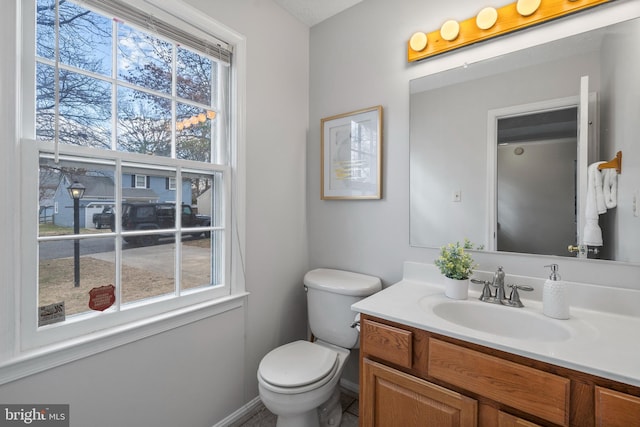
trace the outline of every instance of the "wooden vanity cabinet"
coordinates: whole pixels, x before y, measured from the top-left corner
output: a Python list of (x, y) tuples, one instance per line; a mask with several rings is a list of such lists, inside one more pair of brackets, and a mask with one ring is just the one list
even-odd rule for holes
[(596, 427), (619, 427), (640, 426), (640, 398), (626, 393), (619, 392), (605, 388), (596, 386), (595, 389), (595, 405)]
[(411, 427), (415, 426), (456, 427), (536, 427), (623, 427), (640, 426), (640, 388), (624, 384), (444, 336), (366, 315), (361, 317), (360, 370), (360, 427)]
[(367, 406), (365, 410), (360, 412), (361, 425), (368, 426), (403, 426), (473, 427), (477, 426), (477, 402), (473, 399), (371, 360), (365, 358), (362, 371), (365, 394), (364, 401), (376, 403)]
[(536, 424), (523, 419), (501, 411), (498, 411), (498, 418), (497, 427), (539, 427), (539, 424)]

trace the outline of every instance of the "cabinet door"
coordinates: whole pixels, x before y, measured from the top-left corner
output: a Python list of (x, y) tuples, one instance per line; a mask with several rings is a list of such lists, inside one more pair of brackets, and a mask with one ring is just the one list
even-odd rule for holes
[(468, 397), (364, 358), (362, 362), (362, 379), (360, 425), (370, 427), (477, 427), (477, 401)]
[(596, 427), (631, 427), (640, 425), (640, 398), (623, 393), (600, 387), (595, 387), (595, 405)]
[(539, 425), (509, 414), (501, 411), (498, 411), (498, 427), (540, 427)]

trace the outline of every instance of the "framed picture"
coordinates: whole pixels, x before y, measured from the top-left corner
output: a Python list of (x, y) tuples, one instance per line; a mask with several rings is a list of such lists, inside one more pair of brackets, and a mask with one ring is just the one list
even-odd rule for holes
[(382, 105), (321, 119), (321, 200), (342, 199), (381, 199), (382, 195), (381, 175), (382, 155)]

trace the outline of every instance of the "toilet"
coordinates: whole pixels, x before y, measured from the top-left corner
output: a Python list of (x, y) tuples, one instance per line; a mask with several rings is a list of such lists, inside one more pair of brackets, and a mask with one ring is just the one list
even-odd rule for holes
[(260, 397), (265, 407), (277, 416), (277, 427), (306, 427), (339, 426), (342, 414), (338, 384), (351, 349), (359, 347), (359, 331), (353, 326), (355, 314), (350, 308), (352, 304), (380, 290), (381, 282), (379, 278), (347, 271), (319, 268), (308, 272), (303, 279), (307, 295), (308, 317), (310, 330), (315, 338), (314, 342), (301, 340), (286, 344), (271, 351), (261, 360), (257, 373)]

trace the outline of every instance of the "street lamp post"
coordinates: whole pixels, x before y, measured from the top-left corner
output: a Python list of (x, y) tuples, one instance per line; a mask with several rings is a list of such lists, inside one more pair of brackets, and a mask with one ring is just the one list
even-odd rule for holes
[[(79, 201), (83, 197), (85, 190), (85, 186), (76, 181), (67, 188), (71, 197), (72, 197), (74, 203), (73, 207), (74, 211), (74, 234), (78, 236), (80, 229)], [(80, 287), (80, 259), (79, 240), (75, 238), (74, 243), (74, 287)]]

